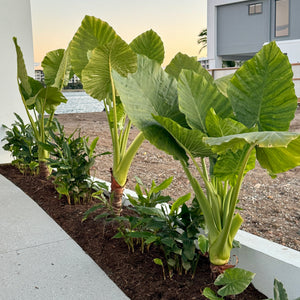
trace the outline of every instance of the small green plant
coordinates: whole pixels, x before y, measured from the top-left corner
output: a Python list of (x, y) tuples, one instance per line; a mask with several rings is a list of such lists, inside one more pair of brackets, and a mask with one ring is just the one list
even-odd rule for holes
[(3, 146), (3, 150), (10, 151), (13, 158), (12, 164), (16, 166), (22, 174), (28, 174), (28, 173), (33, 175), (38, 173), (38, 146), (34, 137), (32, 128), (29, 124), (25, 124), (21, 117), (15, 113), (16, 121), (12, 124), (12, 128), (2, 125), (6, 130), (6, 136), (1, 140), (7, 143)]
[[(107, 152), (97, 155), (95, 153), (95, 148), (99, 137), (95, 138), (89, 146), (89, 138), (80, 136), (80, 131), (76, 130), (68, 137), (65, 136), (64, 129), (57, 120), (54, 120), (57, 133), (52, 130), (49, 131), (52, 140), (42, 146), (50, 153), (50, 157), (48, 160), (49, 166), (53, 169), (52, 174), (54, 178), (54, 185), (59, 194), (66, 196), (69, 204), (73, 203), (75, 204), (90, 200), (95, 190), (95, 184), (90, 176), (90, 171), (95, 162), (96, 156), (107, 154)], [(74, 136), (78, 131), (78, 137)]]
[[(274, 281), (273, 296), (274, 298), (272, 299), (270, 298), (266, 300), (289, 300), (288, 297), (287, 293), (284, 287), (282, 282), (278, 281), (275, 277)], [(300, 297), (299, 297), (294, 300), (300, 300)]]
[(255, 274), (249, 271), (243, 269), (237, 268), (232, 268), (226, 270), (215, 279), (214, 284), (217, 286), (224, 286), (218, 290), (217, 293), (220, 296), (217, 296), (215, 292), (209, 288), (205, 288), (203, 291), (203, 295), (207, 298), (211, 300), (224, 299), (224, 297), (229, 296), (237, 295), (243, 292), (249, 285), (254, 278)]
[(137, 193), (137, 198), (130, 195), (127, 195), (128, 199), (133, 206), (141, 206), (154, 207), (158, 204), (167, 203), (171, 201), (171, 200), (170, 196), (165, 196), (161, 194), (162, 190), (166, 189), (171, 183), (173, 179), (173, 177), (171, 177), (165, 180), (160, 184), (159, 183), (158, 187), (154, 181), (152, 181), (151, 188), (148, 190), (144, 185), (140, 178), (136, 176), (135, 178), (136, 178), (137, 183), (135, 187), (136, 195)]
[(70, 72), (70, 68), (68, 62), (68, 52), (61, 49), (49, 52), (44, 59), (42, 63), (45, 75), (45, 82), (48, 86), (43, 86), (42, 83), (28, 76), (21, 49), (17, 43), (17, 40), (14, 36), (13, 40), (17, 55), (17, 78), (19, 90), (24, 107), (31, 126), (34, 137), (38, 147), (39, 175), (44, 178), (47, 178), (50, 172), (46, 164), (46, 161), (50, 154), (39, 144), (47, 142), (48, 134), (48, 129), (51, 125), (56, 107), (67, 100), (61, 92), (63, 86), (69, 78)]
[(156, 258), (152, 261), (154, 261), (154, 263), (162, 267), (163, 276), (164, 280), (166, 280), (166, 276), (164, 266), (162, 260), (158, 258)]
[[(189, 207), (184, 203), (189, 200), (191, 195), (188, 194), (177, 199), (173, 204), (161, 203), (156, 207), (143, 205), (145, 201), (135, 203), (135, 206), (131, 209), (136, 213), (132, 216), (125, 216), (117, 218), (120, 223), (119, 231), (113, 238), (123, 238), (131, 251), (134, 251), (135, 247), (139, 245), (143, 253), (146, 246), (149, 251), (151, 245), (158, 246), (164, 254), (165, 262), (168, 267), (170, 278), (175, 271), (180, 274), (191, 271), (193, 277), (201, 254), (196, 248), (196, 242), (201, 226), (203, 229), (204, 221), (198, 202), (194, 199)], [(159, 186), (168, 186), (169, 179)], [(155, 182), (152, 186), (156, 186)]]

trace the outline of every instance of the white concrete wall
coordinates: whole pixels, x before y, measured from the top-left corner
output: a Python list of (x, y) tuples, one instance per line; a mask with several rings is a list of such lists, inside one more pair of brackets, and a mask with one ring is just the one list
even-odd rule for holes
[(0, 74), (0, 102), (1, 106), (0, 113), (0, 163), (10, 162), (11, 158), (8, 152), (3, 150), (2, 147), (4, 143), (1, 141), (5, 135), (5, 131), (2, 127), (2, 124), (9, 126), (15, 121), (14, 112), (18, 113), (24, 120), (27, 120), (25, 111), (19, 93), (17, 83), (17, 74), (16, 51), (12, 40), (13, 36), (16, 36), (23, 52), (26, 65), (29, 75), (33, 77), (34, 73), (33, 46), (31, 12), (30, 0), (0, 0), (0, 38), (1, 36), (0, 64), (2, 71)]
[[(239, 230), (236, 238), (241, 244), (241, 248), (233, 249), (232, 256), (237, 255), (239, 262), (237, 267), (245, 269), (256, 273), (253, 283), (256, 288), (267, 296), (273, 299), (273, 283), (275, 278), (283, 283), (288, 295), (288, 299), (295, 299), (300, 296), (300, 252), (278, 244), (246, 232)], [(232, 262), (235, 262), (235, 257), (233, 257)]]

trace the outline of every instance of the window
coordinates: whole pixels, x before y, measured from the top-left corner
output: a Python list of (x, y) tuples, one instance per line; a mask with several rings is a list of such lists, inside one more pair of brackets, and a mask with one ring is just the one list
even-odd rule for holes
[(289, 34), (289, 0), (275, 0), (275, 36), (277, 37), (288, 36)]
[(256, 3), (248, 5), (248, 14), (250, 15), (261, 14), (262, 12), (263, 7), (263, 3), (262, 2), (260, 3)]

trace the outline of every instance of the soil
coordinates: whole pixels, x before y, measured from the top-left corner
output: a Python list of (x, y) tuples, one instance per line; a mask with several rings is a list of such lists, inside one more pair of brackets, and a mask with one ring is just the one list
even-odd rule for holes
[[(6, 177), (18, 186), (44, 209), (84, 250), (106, 273), (124, 292), (131, 299), (147, 299), (151, 300), (160, 299), (168, 300), (185, 299), (207, 299), (201, 293), (205, 287), (209, 287), (215, 290), (211, 276), (209, 261), (204, 257), (200, 259), (194, 279), (189, 275), (182, 275), (174, 274), (172, 278), (163, 279), (163, 275), (161, 267), (154, 264), (153, 258), (162, 258), (162, 253), (157, 248), (151, 248), (149, 252), (142, 254), (138, 249), (133, 253), (129, 251), (124, 241), (119, 239), (111, 239), (116, 233), (116, 226), (105, 223), (103, 220), (95, 222), (91, 217), (82, 223), (82, 217), (85, 211), (95, 203), (80, 205), (68, 205), (66, 199), (60, 199), (51, 182), (38, 177), (26, 176), (22, 175), (17, 169), (9, 164), (5, 165), (0, 165), (0, 173)], [(251, 285), (242, 293), (233, 299), (253, 300), (266, 299), (267, 297), (259, 292)]]

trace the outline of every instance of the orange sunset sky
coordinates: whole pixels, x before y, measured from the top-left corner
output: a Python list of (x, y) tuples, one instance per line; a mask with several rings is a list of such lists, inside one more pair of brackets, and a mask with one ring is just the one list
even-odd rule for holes
[(146, 1), (138, 0), (55, 0), (48, 1), (44, 0), (31, 0), (34, 52), (34, 59), (36, 63), (40, 63), (47, 52), (59, 48), (66, 48), (80, 24), (85, 15), (91, 15), (99, 18), (109, 23), (124, 40), (129, 43), (138, 35), (147, 30), (152, 29), (158, 33), (164, 42), (165, 50), (165, 60), (163, 65), (168, 64), (171, 59), (179, 52), (187, 54), (191, 56), (206, 56), (205, 52), (198, 53), (200, 48), (197, 43), (198, 35), (206, 26), (206, 0), (151, 0)]

